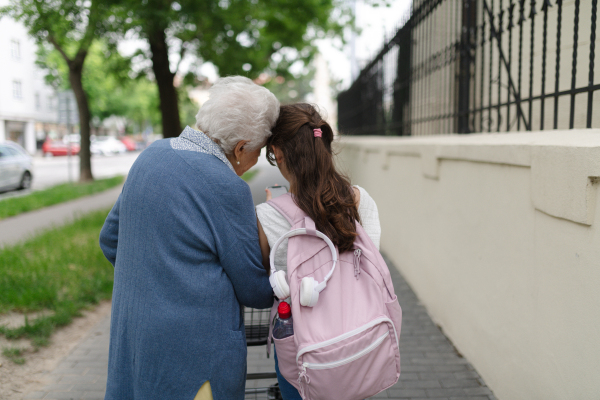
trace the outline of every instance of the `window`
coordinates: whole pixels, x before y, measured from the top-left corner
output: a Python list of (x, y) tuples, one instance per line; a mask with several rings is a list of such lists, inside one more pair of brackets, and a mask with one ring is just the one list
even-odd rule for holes
[(13, 83), (13, 97), (17, 99), (22, 99), (22, 85), (21, 81), (17, 80), (14, 80)]
[(20, 44), (19, 40), (13, 39), (11, 42), (11, 50), (12, 58), (18, 60), (20, 60), (21, 56), (20, 48)]
[(6, 150), (9, 156), (16, 157), (21, 155), (14, 149), (10, 147), (7, 147)]
[(39, 93), (35, 93), (35, 107), (37, 111), (41, 110), (41, 104), (40, 97)]
[(48, 96), (47, 99), (47, 103), (48, 111), (55, 111), (54, 102), (54, 96)]

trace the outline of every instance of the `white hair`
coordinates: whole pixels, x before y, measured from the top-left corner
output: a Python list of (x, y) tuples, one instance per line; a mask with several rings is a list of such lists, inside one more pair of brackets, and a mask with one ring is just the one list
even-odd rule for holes
[(204, 103), (196, 116), (196, 127), (218, 143), (226, 154), (232, 154), (235, 147), (239, 141), (245, 140), (250, 142), (246, 146), (247, 150), (255, 150), (263, 146), (270, 135), (278, 117), (280, 105), (276, 97), (267, 89), (256, 84), (250, 79), (240, 76), (233, 76), (219, 79), (209, 90), (209, 100)]

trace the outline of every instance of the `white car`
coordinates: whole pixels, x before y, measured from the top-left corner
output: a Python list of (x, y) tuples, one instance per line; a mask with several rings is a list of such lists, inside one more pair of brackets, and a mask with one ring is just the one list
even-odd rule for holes
[(11, 142), (2, 142), (0, 145), (0, 192), (17, 189), (30, 189), (32, 181), (32, 157), (22, 147), (15, 143)]
[(122, 142), (111, 136), (96, 136), (91, 140), (90, 149), (91, 153), (95, 155), (106, 155), (121, 154), (126, 152), (127, 150), (125, 146)]

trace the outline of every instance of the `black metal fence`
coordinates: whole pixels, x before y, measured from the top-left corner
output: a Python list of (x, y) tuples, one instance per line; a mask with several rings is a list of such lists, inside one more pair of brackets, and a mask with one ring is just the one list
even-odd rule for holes
[(447, 133), (500, 132), (553, 129), (600, 128), (600, 70), (596, 71), (600, 63), (596, 50), (598, 0), (414, 0), (411, 14), (378, 54), (362, 71), (350, 88), (338, 96), (338, 118), (340, 132), (344, 134), (403, 135), (421, 135)]

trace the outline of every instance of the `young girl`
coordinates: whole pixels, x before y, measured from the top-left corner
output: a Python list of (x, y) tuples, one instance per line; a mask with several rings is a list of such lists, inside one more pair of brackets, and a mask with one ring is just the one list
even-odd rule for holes
[[(338, 248), (340, 253), (352, 249), (356, 233), (355, 221), (359, 222), (379, 250), (381, 232), (377, 207), (374, 201), (363, 188), (351, 185), (348, 179), (336, 171), (332, 151), (333, 131), (313, 106), (303, 103), (281, 106), (278, 120), (267, 143), (267, 158), (271, 164), (276, 164), (284, 177), (290, 184), (290, 191), (296, 203), (315, 223), (317, 229), (327, 235)], [(290, 230), (290, 224), (280, 213), (267, 203), (257, 205), (257, 211), (260, 243), (264, 265), (268, 269), (270, 249), (280, 237)], [(288, 400), (301, 399), (300, 394), (279, 372), (277, 357), (275, 353), (275, 366), (283, 399)], [(275, 256), (275, 264), (278, 270), (286, 270), (287, 256), (287, 239), (279, 248)], [(270, 200), (270, 193), (267, 189), (267, 200)]]

